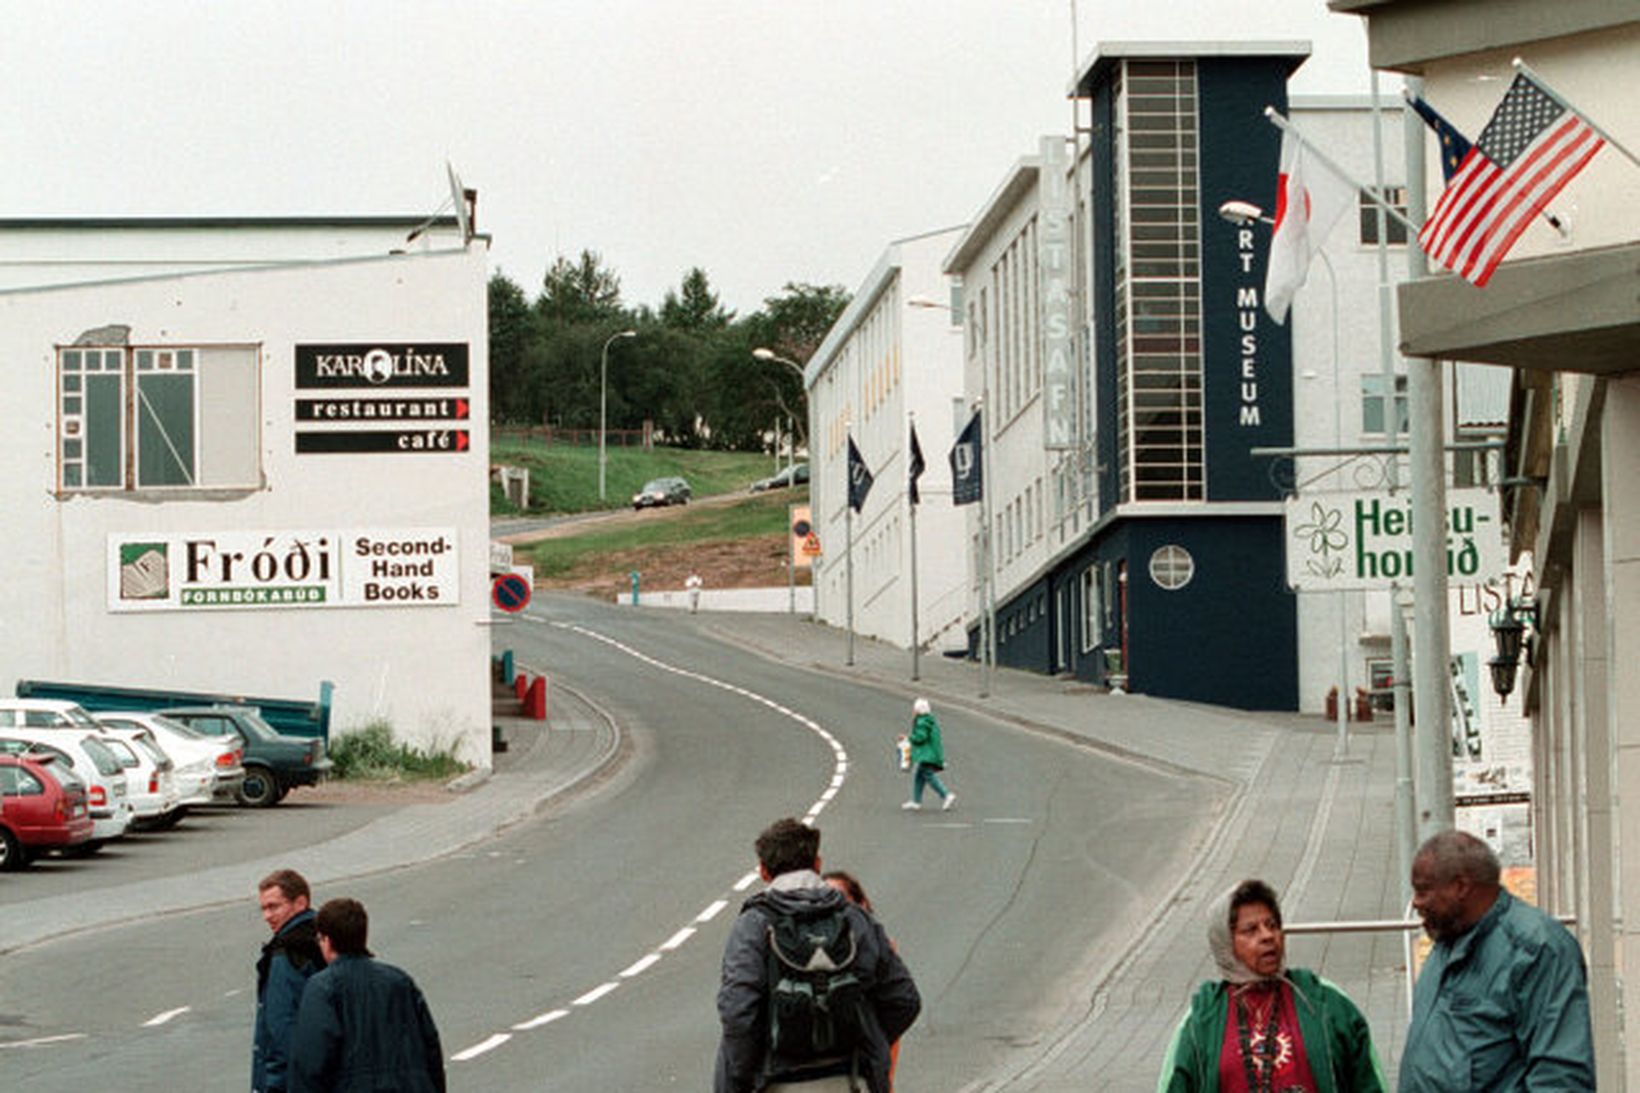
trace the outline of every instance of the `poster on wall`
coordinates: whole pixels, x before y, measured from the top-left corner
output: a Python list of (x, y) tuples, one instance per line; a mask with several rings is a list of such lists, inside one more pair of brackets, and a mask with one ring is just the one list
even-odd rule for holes
[(241, 609), (452, 606), (459, 604), (460, 570), (457, 532), (452, 528), (385, 529), (110, 534), (107, 541), (107, 605), (111, 612)]
[(1494, 849), (1506, 870), (1529, 870), (1534, 861), (1531, 810), (1533, 772), (1531, 724), (1518, 691), (1506, 699), (1495, 694), (1486, 665), (1494, 651), (1489, 619), (1502, 605), (1521, 597), (1530, 598), (1533, 586), (1530, 557), (1524, 557), (1501, 577), (1490, 581), (1452, 585), (1449, 617), (1451, 629), (1450, 693), (1452, 712), (1453, 784), (1456, 827), (1483, 839)]

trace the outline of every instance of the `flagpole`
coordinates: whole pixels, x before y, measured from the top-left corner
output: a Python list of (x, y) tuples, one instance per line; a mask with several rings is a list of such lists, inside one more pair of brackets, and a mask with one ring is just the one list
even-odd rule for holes
[[(920, 679), (920, 652), (918, 602), (918, 556), (916, 527), (917, 503), (910, 493), (915, 485), (914, 480), (908, 478), (907, 499), (909, 508), (908, 521), (910, 556), (910, 626), (911, 648), (911, 680), (916, 681)], [(915, 437), (914, 412), (908, 412), (908, 435)]]
[(853, 573), (852, 552), (852, 514), (853, 508), (851, 499), (845, 497), (845, 545), (847, 650), (845, 664), (851, 667), (854, 663)]
[(1584, 112), (1577, 108), (1550, 86), (1520, 58), (1516, 56), (1511, 63), (1515, 70), (1529, 79), (1550, 98), (1565, 109), (1575, 115), (1607, 144), (1619, 152), (1637, 166), (1640, 166), (1640, 159), (1595, 122)]
[(1316, 145), (1309, 141), (1295, 125), (1271, 106), (1267, 106), (1264, 112), (1267, 119), (1279, 129), (1292, 134), (1323, 166), (1340, 179), (1363, 194), (1388, 215), (1403, 225), (1409, 233), (1409, 244), (1416, 246), (1415, 240), (1419, 230), (1407, 217), (1385, 200), (1374, 188), (1363, 186), (1338, 164), (1319, 150)]

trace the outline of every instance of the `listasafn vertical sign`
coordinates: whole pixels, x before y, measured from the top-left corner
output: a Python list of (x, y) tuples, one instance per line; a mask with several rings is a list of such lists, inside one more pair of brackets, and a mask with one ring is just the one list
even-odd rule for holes
[(1038, 246), (1044, 427), (1044, 447), (1052, 451), (1077, 447), (1076, 355), (1072, 330), (1071, 285), (1072, 281), (1071, 190), (1067, 174), (1069, 158), (1064, 137), (1043, 137), (1040, 144)]

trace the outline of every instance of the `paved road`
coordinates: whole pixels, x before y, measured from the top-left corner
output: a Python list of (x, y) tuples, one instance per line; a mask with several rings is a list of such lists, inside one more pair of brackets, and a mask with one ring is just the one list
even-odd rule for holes
[[(962, 708), (943, 709), (959, 810), (908, 815), (897, 808), (905, 789), (888, 744), (908, 718), (906, 696), (745, 656), (676, 617), (623, 611), (586, 601), (544, 597), (536, 620), (507, 629), (518, 657), (590, 696), (628, 731), (632, 757), (592, 793), (432, 863), (344, 881), (330, 872), (318, 895), (357, 894), (373, 911), (373, 948), (412, 970), (426, 987), (452, 1055), (453, 1089), (698, 1089), (706, 1080), (716, 1029), (710, 1002), (729, 914), (746, 892), (754, 832), (777, 815), (816, 813), (827, 861), (859, 872), (922, 985), (929, 1013), (905, 1042), (900, 1090), (954, 1090), (1041, 1041), (1066, 1010), (1073, 988), (1141, 929), (1224, 805), (1226, 783), (1014, 727)], [(0, 1051), (0, 1085), (9, 1088), (242, 1089), (249, 1021), (248, 965), (264, 933), (247, 892), (242, 902), (69, 937), (8, 955), (0, 990), (0, 1037), (51, 1041), (28, 1051)]]

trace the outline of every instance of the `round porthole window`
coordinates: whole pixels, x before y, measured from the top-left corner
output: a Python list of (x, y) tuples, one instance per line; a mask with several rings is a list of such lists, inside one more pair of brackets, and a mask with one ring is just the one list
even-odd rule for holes
[(1165, 590), (1172, 591), (1181, 589), (1190, 582), (1194, 574), (1194, 562), (1190, 553), (1182, 547), (1170, 544), (1159, 548), (1152, 555), (1149, 562), (1149, 573), (1156, 585)]

